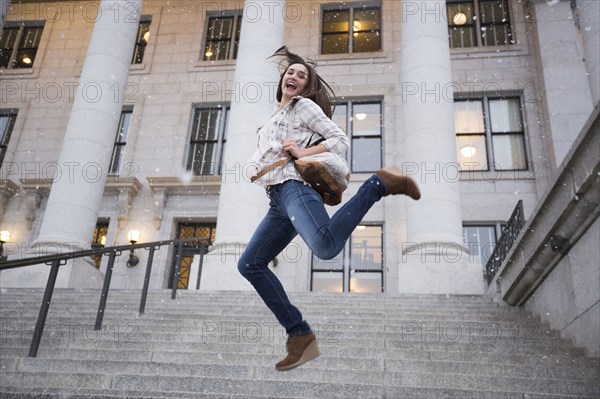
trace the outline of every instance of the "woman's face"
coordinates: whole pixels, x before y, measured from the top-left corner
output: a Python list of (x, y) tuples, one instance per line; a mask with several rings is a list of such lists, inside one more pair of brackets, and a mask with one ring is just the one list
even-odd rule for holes
[(282, 80), (282, 97), (288, 99), (288, 100), (302, 92), (308, 84), (309, 77), (307, 68), (301, 64), (294, 64), (289, 66)]

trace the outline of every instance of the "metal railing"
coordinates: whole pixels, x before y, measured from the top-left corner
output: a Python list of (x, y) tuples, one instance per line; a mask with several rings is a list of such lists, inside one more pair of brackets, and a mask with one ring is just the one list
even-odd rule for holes
[(525, 224), (522, 200), (519, 200), (500, 237), (486, 265), (486, 277), (488, 285), (490, 284), (503, 263)]
[(22, 259), (0, 263), (0, 271), (44, 264), (50, 265), (50, 271), (29, 351), (28, 357), (36, 357), (38, 352), (58, 273), (60, 267), (66, 264), (68, 260), (86, 257), (98, 256), (109, 254), (108, 263), (104, 279), (103, 287), (94, 328), (97, 331), (101, 330), (114, 266), (116, 257), (127, 251), (132, 251), (138, 249), (145, 249), (149, 250), (139, 310), (139, 316), (144, 314), (155, 250), (159, 249), (164, 246), (173, 245), (177, 247), (176, 254), (175, 282), (172, 288), (172, 299), (176, 299), (177, 285), (180, 274), (183, 248), (198, 248), (200, 254), (204, 254), (211, 243), (209, 239), (177, 239), (146, 243), (117, 246), (78, 251), (62, 254), (48, 255)]

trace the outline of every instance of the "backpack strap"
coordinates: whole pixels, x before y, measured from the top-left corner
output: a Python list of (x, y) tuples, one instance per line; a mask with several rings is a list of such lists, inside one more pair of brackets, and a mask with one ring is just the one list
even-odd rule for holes
[(291, 159), (283, 159), (278, 161), (277, 161), (259, 171), (256, 175), (251, 177), (251, 182), (254, 182), (263, 176), (281, 166), (287, 163)]
[(310, 138), (308, 143), (306, 147), (307, 148), (315, 147), (316, 146), (322, 142), (326, 140), (326, 139), (322, 137), (313, 143), (311, 143), (312, 139), (316, 133), (313, 133)]

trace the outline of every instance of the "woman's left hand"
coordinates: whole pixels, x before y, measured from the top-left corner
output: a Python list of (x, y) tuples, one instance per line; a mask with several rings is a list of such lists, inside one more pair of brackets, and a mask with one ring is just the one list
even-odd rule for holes
[(284, 151), (288, 153), (293, 157), (298, 159), (303, 157), (303, 150), (298, 148), (297, 145), (296, 141), (293, 139), (287, 139), (282, 142), (282, 147)]

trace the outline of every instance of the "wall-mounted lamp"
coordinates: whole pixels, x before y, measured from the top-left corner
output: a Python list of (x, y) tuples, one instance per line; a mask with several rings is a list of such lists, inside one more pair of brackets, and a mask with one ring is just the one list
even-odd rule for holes
[(3, 254), (3, 245), (4, 243), (9, 241), (10, 239), (10, 232), (6, 230), (2, 230), (1, 232), (0, 230), (0, 262), (4, 262), (7, 260), (7, 256)]
[[(135, 244), (139, 241), (140, 237), (140, 232), (137, 230), (130, 230), (128, 234), (128, 239), (131, 244)], [(139, 258), (138, 257), (134, 255), (134, 249), (131, 249), (130, 255), (128, 260), (126, 264), (129, 268), (130, 267), (136, 266), (139, 262)]]

